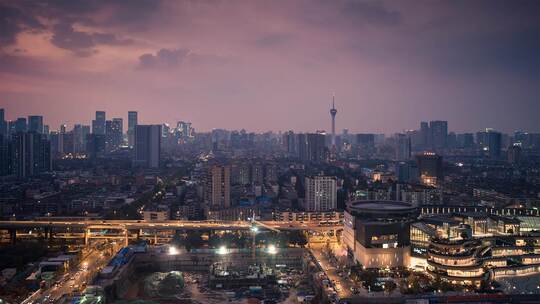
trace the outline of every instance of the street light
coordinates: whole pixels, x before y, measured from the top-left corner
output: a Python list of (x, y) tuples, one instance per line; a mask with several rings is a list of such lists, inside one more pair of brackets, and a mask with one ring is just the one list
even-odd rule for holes
[(278, 251), (276, 246), (274, 245), (269, 245), (268, 248), (268, 253), (273, 255), (277, 254)]
[(228, 253), (228, 251), (226, 247), (227, 246), (220, 246), (218, 249), (217, 253), (220, 255), (224, 255)]
[(179, 252), (177, 248), (173, 246), (170, 246), (168, 250), (168, 254), (171, 255), (175, 255), (179, 254)]

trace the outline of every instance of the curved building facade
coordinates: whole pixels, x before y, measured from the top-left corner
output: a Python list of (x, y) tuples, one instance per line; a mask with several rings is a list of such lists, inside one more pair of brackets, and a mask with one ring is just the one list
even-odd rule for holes
[(347, 247), (350, 256), (356, 261), (368, 268), (408, 267), (410, 263), (410, 224), (418, 217), (418, 210), (416, 206), (410, 203), (395, 201), (356, 201), (348, 204), (344, 217), (344, 228), (343, 237), (344, 243)]
[(427, 269), (430, 274), (434, 276), (439, 276), (443, 279), (455, 284), (461, 283), (462, 284), (479, 286), (482, 280), (485, 280), (488, 274), (481, 258), (484, 249), (489, 249), (482, 245), (480, 240), (467, 239), (457, 240), (439, 239), (433, 238), (430, 242), (427, 261), (428, 265)]

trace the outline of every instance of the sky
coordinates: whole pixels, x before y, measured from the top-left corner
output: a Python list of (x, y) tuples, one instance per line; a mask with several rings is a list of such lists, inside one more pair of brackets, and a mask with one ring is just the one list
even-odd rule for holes
[(44, 115), (44, 121), (54, 131), (61, 124), (90, 123), (96, 110), (107, 110), (107, 118), (122, 117), (127, 124), (127, 110), (139, 110), (139, 123), (168, 123), (174, 126), (178, 120), (191, 121), (196, 130), (205, 131), (215, 128), (244, 129), (253, 131), (280, 130), (313, 131), (330, 129), (330, 105), (334, 93), (337, 111), (336, 130), (346, 128), (355, 133), (379, 132), (390, 133), (419, 128), (419, 121), (448, 120), (450, 130), (458, 132), (475, 131), (488, 127), (507, 132), (518, 130), (540, 132), (540, 1), (512, 0), (424, 0), (384, 1), (326, 0), (216, 1), (194, 0), (104, 0), (10, 1), (0, 0), (0, 108), (5, 108), (7, 119), (30, 115)]

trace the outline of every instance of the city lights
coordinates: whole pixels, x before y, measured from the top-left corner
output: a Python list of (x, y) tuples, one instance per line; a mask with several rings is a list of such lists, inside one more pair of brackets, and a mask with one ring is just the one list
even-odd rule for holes
[(228, 250), (226, 246), (220, 246), (218, 249), (217, 253), (220, 255), (224, 255), (228, 253)]
[(171, 255), (175, 255), (179, 254), (179, 253), (178, 249), (174, 246), (170, 246), (168, 250), (168, 254)]
[(267, 251), (268, 249), (268, 253), (274, 255), (275, 253), (276, 255), (278, 251), (276, 246), (274, 245), (269, 245)]

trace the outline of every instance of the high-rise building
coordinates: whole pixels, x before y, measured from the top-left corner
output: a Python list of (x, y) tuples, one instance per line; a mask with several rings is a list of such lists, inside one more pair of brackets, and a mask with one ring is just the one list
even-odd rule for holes
[(88, 156), (90, 159), (94, 159), (102, 157), (105, 152), (105, 135), (101, 134), (95, 134), (91, 133), (86, 135), (86, 142), (85, 146), (86, 152)]
[(502, 141), (502, 133), (498, 132), (491, 129), (487, 129), (477, 133), (477, 143), (480, 150), (480, 154), (486, 157), (493, 159), (501, 159)]
[(122, 118), (113, 118), (113, 120), (107, 120), (106, 123), (105, 133), (106, 149), (107, 153), (117, 150), (122, 144), (123, 140), (123, 122)]
[(51, 171), (52, 167), (51, 159), (50, 142), (45, 135), (35, 132), (21, 132), (13, 135), (13, 167), (14, 171), (19, 178), (25, 178), (37, 175), (44, 172)]
[(315, 212), (334, 210), (337, 206), (337, 181), (335, 177), (329, 176), (309, 176), (305, 178), (305, 192), (304, 209), (307, 211), (317, 211)]
[(457, 148), (464, 149), (470, 149), (474, 148), (474, 135), (471, 133), (465, 133), (461, 134), (457, 134), (456, 136), (456, 140)]
[(311, 133), (307, 135), (307, 153), (308, 159), (306, 160), (313, 162), (318, 163), (322, 162), (326, 160), (326, 152), (325, 135), (321, 133)]
[(14, 131), (15, 133), (22, 132), (26, 132), (27, 130), (27, 122), (26, 118), (19, 118), (15, 121), (14, 126)]
[(420, 146), (424, 149), (431, 147), (431, 142), (430, 131), (429, 127), (428, 122), (421, 122), (420, 125)]
[(134, 161), (134, 165), (150, 168), (159, 168), (160, 164), (161, 144), (161, 140), (162, 134), (161, 125), (137, 125), (135, 129)]
[(292, 131), (288, 131), (283, 134), (283, 145), (284, 149), (287, 153), (288, 156), (291, 157), (297, 158), (299, 156), (298, 153), (298, 145), (297, 138), (296, 134)]
[(5, 110), (2, 108), (0, 108), (0, 135), (3, 136), (7, 136), (8, 134), (8, 125), (6, 121), (5, 120)]
[(28, 131), (31, 132), (44, 133), (44, 131), (43, 126), (44, 128), (43, 121), (43, 116), (35, 115), (31, 116), (28, 116)]
[(431, 144), (433, 149), (442, 149), (446, 148), (447, 144), (448, 129), (448, 125), (447, 121), (431, 121), (430, 124)]
[(424, 152), (424, 153), (416, 155), (416, 159), (421, 183), (426, 185), (433, 186), (438, 185), (442, 181), (443, 177), (442, 161), (442, 157), (432, 152)]
[(86, 151), (86, 138), (89, 133), (90, 135), (90, 126), (78, 124), (74, 124), (73, 134), (74, 148), (73, 148), (75, 153), (81, 153)]
[(135, 138), (135, 129), (138, 123), (138, 112), (136, 111), (129, 111), (128, 114), (128, 129), (127, 133), (128, 137), (128, 143), (129, 147), (133, 147), (134, 146)]
[(396, 134), (396, 145), (395, 149), (396, 155), (396, 160), (401, 161), (405, 161), (410, 159), (411, 155), (411, 141), (410, 137), (405, 134)]
[(206, 174), (204, 184), (204, 198), (207, 207), (211, 209), (219, 209), (228, 208), (231, 206), (230, 193), (230, 166), (226, 165), (219, 165), (215, 164), (209, 166), (206, 170)]
[(106, 112), (104, 111), (96, 111), (95, 121), (94, 119), (92, 122), (92, 133), (95, 134), (101, 135), (105, 135), (106, 123)]
[(519, 144), (515, 144), (508, 148), (507, 155), (507, 161), (511, 164), (519, 164), (522, 160), (522, 150)]
[(0, 134), (0, 176), (4, 176), (9, 175), (12, 173), (11, 168), (12, 167), (11, 160), (11, 155), (10, 150), (11, 152), (10, 146), (11, 148), (10, 142), (7, 135), (5, 134)]

